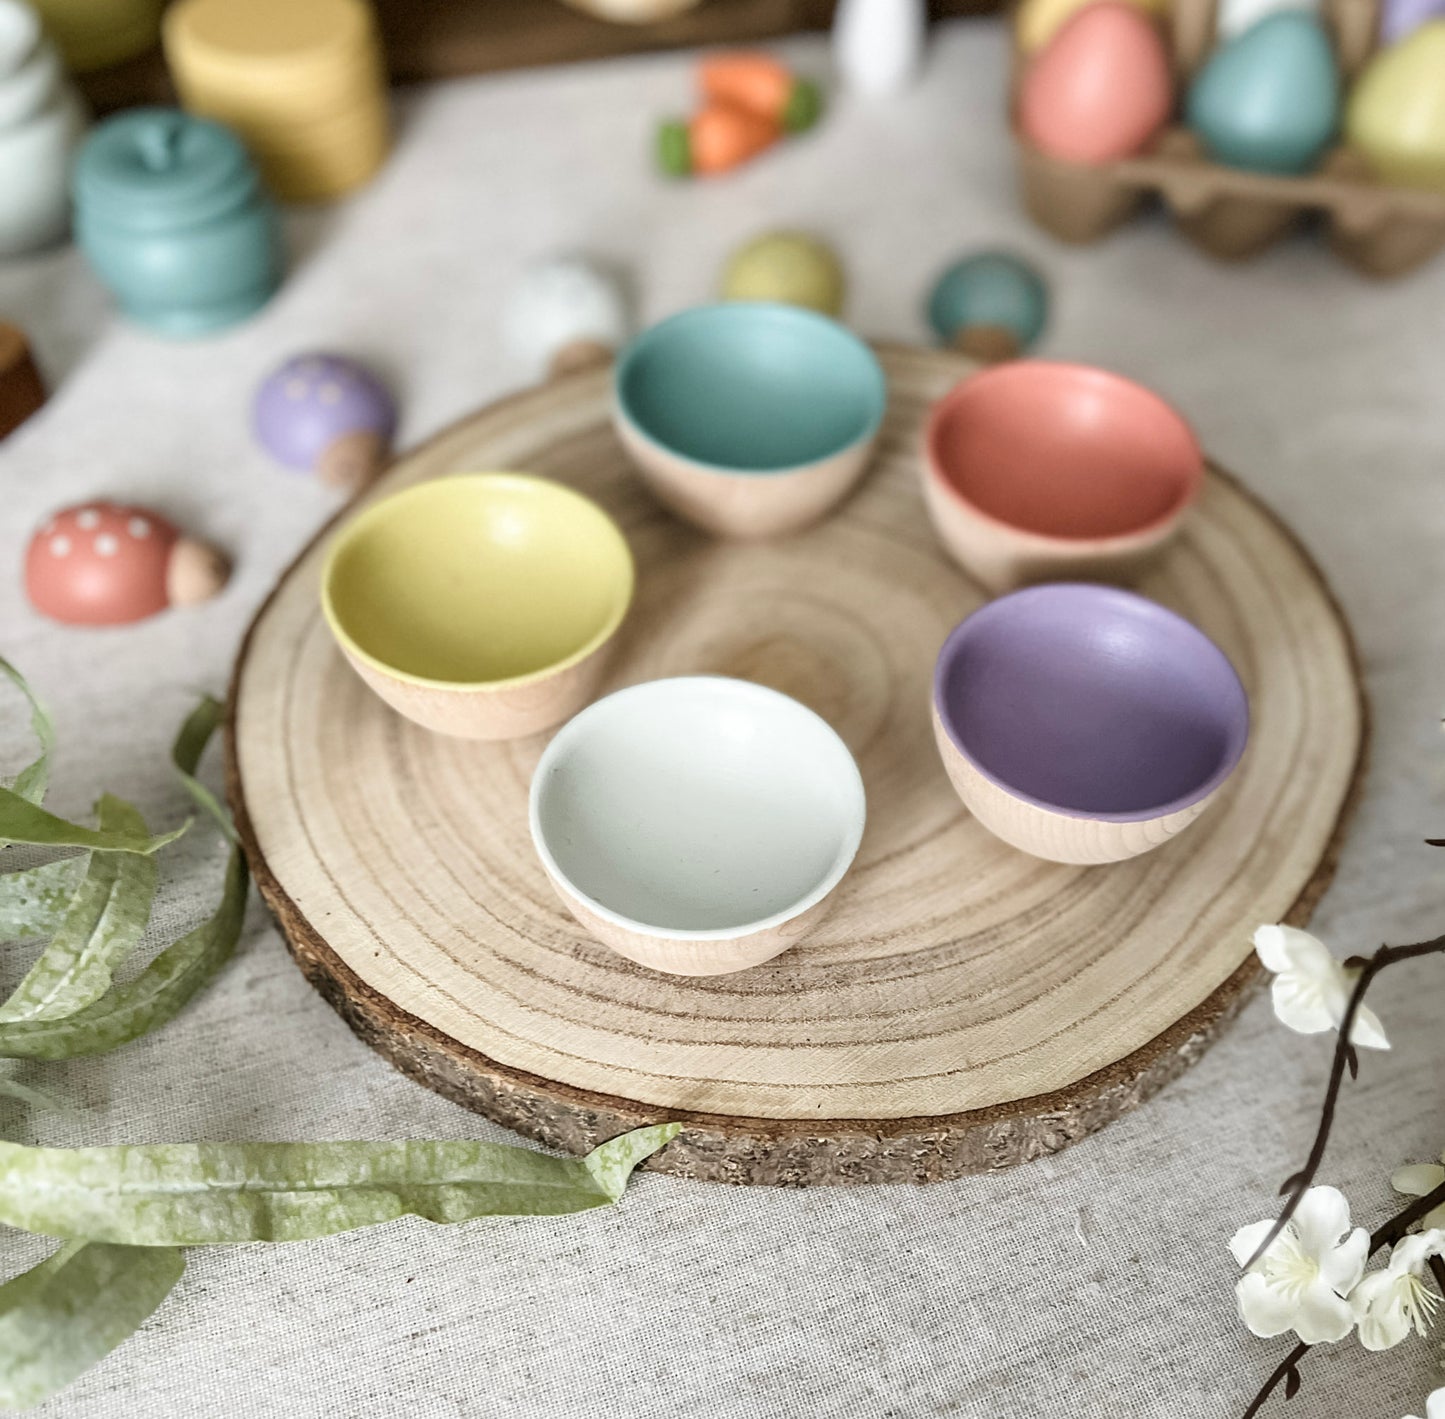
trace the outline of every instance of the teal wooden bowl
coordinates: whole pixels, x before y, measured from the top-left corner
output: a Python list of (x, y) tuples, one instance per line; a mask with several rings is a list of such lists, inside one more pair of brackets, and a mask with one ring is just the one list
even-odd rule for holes
[(678, 515), (715, 534), (739, 538), (770, 537), (796, 531), (820, 519), (848, 493), (867, 467), (887, 408), (885, 374), (870, 348), (842, 325), (813, 311), (775, 303), (730, 302), (686, 311), (644, 331), (620, 354), (615, 371), (614, 423), (621, 440), (653, 493)]

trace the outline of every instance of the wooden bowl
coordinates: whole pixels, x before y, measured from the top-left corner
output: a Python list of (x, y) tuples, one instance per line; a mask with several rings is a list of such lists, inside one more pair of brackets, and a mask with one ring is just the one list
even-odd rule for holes
[(1187, 422), (1161, 398), (1134, 382), (1094, 367), (1043, 361), (1017, 361), (964, 379), (933, 408), (925, 433), (924, 490), (932, 525), (955, 560), (995, 593), (1034, 582), (1059, 579), (1127, 580), (1141, 571), (1176, 531), (1203, 484), (1204, 465), (1200, 447)]
[(1065, 863), (1103, 863), (1132, 857), (1161, 844), (1197, 818), (1213, 800), (1240, 760), (1249, 734), (1249, 709), (1244, 689), (1227, 657), (1198, 628), (1154, 602), (1115, 587), (1058, 583), (1024, 590), (989, 603), (955, 627), (938, 657), (934, 685), (934, 731), (940, 754), (954, 787), (978, 821), (1006, 842), (1037, 857)]
[(391, 707), (427, 729), (462, 738), (496, 740), (534, 734), (574, 714), (596, 691), (634, 590), (633, 557), (618, 526), (594, 502), (555, 482), (520, 473), (474, 473), (435, 479), (373, 503), (343, 525), (331, 544), (322, 575), (322, 610), (339, 647), (364, 681)]
[(886, 379), (871, 349), (840, 324), (816, 312), (776, 303), (730, 302), (688, 310), (643, 332), (625, 348), (616, 365), (614, 423), (621, 440), (653, 494), (679, 516), (716, 535), (748, 539), (787, 535), (819, 520), (851, 490), (870, 460), (886, 408)]
[(857, 852), (865, 824), (862, 776), (844, 742), (824, 720), (794, 699), (752, 682), (713, 676), (686, 676), (637, 684), (596, 702), (561, 729), (543, 754), (531, 783), (529, 815), (533, 842), (551, 881), (573, 916), (593, 937), (634, 961), (665, 973), (701, 976), (732, 972), (767, 961), (792, 945), (819, 919)]

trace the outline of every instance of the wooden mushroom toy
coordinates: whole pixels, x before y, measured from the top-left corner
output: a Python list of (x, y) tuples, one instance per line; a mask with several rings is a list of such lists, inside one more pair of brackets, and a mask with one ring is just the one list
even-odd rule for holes
[(215, 596), (229, 576), (229, 562), (215, 547), (183, 535), (170, 521), (143, 507), (98, 501), (68, 507), (52, 516), (32, 537), (26, 557), (25, 581), (28, 598), (38, 612), (59, 622), (77, 625), (115, 625), (141, 620), (172, 606), (193, 605)]
[(951, 264), (933, 283), (926, 302), (927, 319), (941, 341), (987, 364), (1018, 357), (1032, 346), (1043, 330), (1048, 318), (1048, 289), (1043, 279), (1031, 265), (1009, 252), (987, 251), (972, 254)]
[(396, 406), (389, 391), (369, 370), (349, 358), (325, 352), (313, 352), (290, 358), (260, 385), (253, 407), (253, 426), (258, 442), (282, 464), (298, 470), (315, 470), (324, 484), (350, 494), (359, 492), (373, 480), (389, 457), (396, 421)]
[(503, 311), (503, 334), (508, 350), (532, 379), (551, 378), (610, 359), (629, 337), (630, 329), (626, 302), (617, 280), (582, 257), (550, 256), (530, 267), (514, 290)]

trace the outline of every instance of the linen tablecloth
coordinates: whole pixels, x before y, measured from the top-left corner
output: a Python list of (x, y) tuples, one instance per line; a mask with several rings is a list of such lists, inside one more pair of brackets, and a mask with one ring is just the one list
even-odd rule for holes
[[(1001, 23), (975, 20), (939, 30), (921, 83), (896, 101), (839, 98), (822, 127), (724, 182), (667, 186), (649, 171), (652, 123), (691, 103), (690, 58), (678, 55), (454, 82), (401, 95), (397, 153), (370, 188), (335, 208), (290, 213), (291, 277), (262, 316), (213, 340), (168, 344), (122, 322), (74, 249), (0, 265), (0, 314), (27, 327), (55, 391), (47, 409), (0, 447), (0, 651), (20, 665), (55, 710), (61, 746), (51, 805), (77, 816), (102, 787), (135, 799), (156, 825), (185, 810), (167, 769), (168, 738), (200, 688), (221, 693), (241, 632), (279, 573), (335, 505), (325, 490), (276, 468), (250, 440), (246, 411), (256, 381), (290, 352), (328, 346), (371, 361), (400, 392), (404, 446), (519, 384), (498, 336), (498, 307), (530, 257), (559, 248), (592, 252), (630, 271), (644, 320), (710, 297), (725, 253), (765, 226), (806, 226), (836, 243), (851, 274), (850, 322), (870, 336), (925, 339), (920, 304), (930, 279), (954, 255), (1001, 242), (1031, 255), (1051, 278), (1055, 313), (1043, 353), (1101, 363), (1151, 383), (1188, 413), (1215, 459), (1236, 471), (1296, 528), (1322, 564), (1356, 628), (1376, 722), (1372, 766), (1338, 874), (1315, 925), (1343, 953), (1439, 932), (1442, 859), (1420, 841), (1445, 832), (1445, 742), (1440, 732), (1445, 546), (1445, 261), (1395, 285), (1368, 284), (1305, 235), (1240, 268), (1210, 265), (1160, 219), (1143, 219), (1093, 249), (1064, 249), (1030, 227), (1017, 205), (1004, 116), (1007, 46)], [(1003, 1174), (920, 1188), (736, 1190), (640, 1174), (621, 1206), (572, 1218), (488, 1221), (446, 1229), (411, 1220), (311, 1244), (193, 1251), (186, 1278), (142, 1332), (40, 1412), (46, 1416), (468, 1416), (822, 1416), (1106, 1419), (1235, 1415), (1287, 1346), (1248, 1336), (1235, 1314), (1227, 1237), (1273, 1210), (1273, 1192), (1307, 1150), (1329, 1061), (1329, 1041), (1288, 1035), (1261, 997), (1198, 1067), (1134, 1115), (1059, 1156)], [(508, 1135), (393, 1073), (305, 985), (255, 900), (236, 959), (208, 991), (164, 1031), (109, 1056), (21, 1072), (82, 1104), (77, 1120), (0, 1107), (5, 1135), (53, 1143)], [(115, 631), (62, 630), (28, 610), (17, 574), (28, 534), (53, 508), (94, 494), (152, 503), (236, 555), (235, 580), (216, 603)], [(1395, 1208), (1386, 1177), (1400, 1162), (1435, 1158), (1445, 1140), (1441, 967), (1428, 961), (1383, 978), (1376, 1003), (1396, 1044), (1348, 1088), (1322, 1179), (1344, 1186), (1367, 1227)], [(1353, 1345), (1310, 1355), (1294, 1419), (1397, 1419), (1441, 1379), (1436, 1339), (1371, 1357)], [(195, 832), (167, 855), (154, 939), (170, 940), (209, 912), (224, 856), (213, 835)], [(12, 695), (0, 707), (0, 762), (15, 767), (27, 749), (24, 713)], [(8, 1232), (0, 1240), (6, 1275), (43, 1254), (43, 1243)], [(804, 67), (826, 68), (823, 43), (804, 39), (785, 47)], [(12, 983), (25, 956), (12, 946), (0, 961)]]

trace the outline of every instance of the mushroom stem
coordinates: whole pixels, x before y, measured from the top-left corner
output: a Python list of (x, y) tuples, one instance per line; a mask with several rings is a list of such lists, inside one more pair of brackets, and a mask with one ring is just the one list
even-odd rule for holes
[(173, 606), (189, 606), (205, 601), (215, 596), (227, 582), (231, 570), (229, 559), (214, 546), (183, 535), (174, 544), (166, 567), (166, 587), (168, 603)]
[(611, 361), (615, 352), (610, 346), (598, 340), (579, 338), (564, 344), (552, 355), (549, 365), (549, 378), (555, 379), (561, 376), (596, 367)]
[(356, 430), (334, 439), (321, 453), (316, 466), (322, 484), (350, 495), (357, 494), (366, 488), (380, 472), (386, 460), (388, 448), (386, 440), (375, 430)]
[(1021, 352), (1020, 342), (1012, 330), (1000, 325), (982, 324), (965, 326), (955, 332), (952, 341), (953, 348), (975, 359), (987, 364), (993, 364), (1017, 358)]

